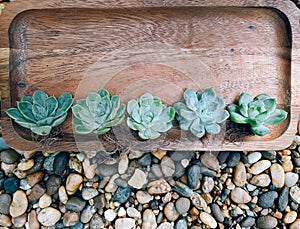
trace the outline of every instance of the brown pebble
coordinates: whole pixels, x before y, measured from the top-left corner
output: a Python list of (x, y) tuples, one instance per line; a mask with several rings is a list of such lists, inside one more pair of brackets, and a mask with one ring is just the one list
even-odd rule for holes
[(284, 161), (282, 164), (283, 170), (284, 168), (285, 173), (290, 172), (292, 172), (294, 167), (292, 161), (288, 160), (290, 161)]
[(195, 207), (194, 207), (190, 210), (190, 214), (194, 216), (198, 216), (199, 214), (199, 210)]
[(27, 215), (25, 214), (22, 215), (17, 217), (12, 218), (12, 223), (14, 226), (20, 228), (18, 227), (23, 227), (25, 224), (27, 219)]
[(78, 223), (79, 221), (80, 216), (79, 214), (81, 213), (77, 212), (66, 211), (63, 217), (63, 224), (68, 227), (72, 226)]
[(12, 225), (12, 223), (10, 217), (8, 215), (0, 214), (0, 226), (7, 227), (11, 227)]
[(44, 187), (43, 183), (39, 183), (35, 185), (34, 185), (32, 189), (30, 195), (29, 193), (28, 199), (29, 201), (33, 201), (37, 200), (46, 192), (46, 188)]
[(28, 175), (26, 178), (28, 184), (33, 187), (34, 185), (38, 183), (43, 179), (44, 175), (44, 173), (40, 171), (33, 173)]
[(40, 224), (37, 219), (37, 215), (35, 210), (31, 210), (31, 212), (29, 214), (28, 221), (30, 229), (38, 229), (40, 228)]
[(300, 227), (300, 218), (296, 219), (290, 226), (289, 229), (299, 229)]

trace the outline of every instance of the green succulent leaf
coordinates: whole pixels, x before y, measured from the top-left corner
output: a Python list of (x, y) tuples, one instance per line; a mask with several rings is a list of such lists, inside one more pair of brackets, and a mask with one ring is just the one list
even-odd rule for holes
[(138, 101), (133, 99), (134, 100), (130, 100), (127, 105), (127, 113), (130, 114), (132, 113), (133, 109), (137, 108), (139, 105), (138, 106)]
[(241, 106), (243, 104), (247, 105), (254, 100), (252, 99), (254, 98), (250, 97), (252, 96), (246, 93), (242, 93), (239, 98), (238, 101), (238, 105)]
[[(213, 134), (217, 134), (220, 130), (220, 126), (217, 124), (224, 122), (229, 116), (228, 112), (224, 109), (225, 105), (225, 100), (222, 98), (217, 96), (213, 88), (209, 88), (204, 90), (196, 92), (190, 89), (186, 89), (182, 98), (183, 102), (178, 102), (174, 104), (175, 112), (176, 110), (177, 115), (176, 119), (178, 120), (180, 128), (183, 130), (190, 130), (192, 134), (200, 138), (204, 136), (206, 132)], [(235, 105), (230, 108), (235, 110)]]
[(263, 125), (270, 125), (277, 124), (281, 122), (287, 118), (287, 112), (283, 110), (276, 109), (276, 100), (272, 98), (266, 94), (261, 94), (257, 96), (252, 100), (250, 95), (246, 93), (242, 93), (238, 101), (239, 107), (235, 104), (230, 104), (227, 109), (230, 115), (230, 119), (234, 122), (241, 124), (251, 124), (251, 130), (254, 134), (259, 136), (263, 136), (269, 133), (269, 128)]
[(278, 124), (285, 120), (287, 117), (288, 113), (285, 111), (281, 109), (276, 109), (265, 122), (267, 124), (271, 125)]
[(53, 127), (55, 127), (59, 125), (66, 119), (68, 110), (71, 106), (73, 102), (72, 94), (68, 93), (64, 93), (60, 96), (58, 100), (53, 96), (48, 96), (44, 91), (38, 90), (33, 93), (33, 96), (23, 96), (21, 101), (17, 102), (17, 108), (11, 108), (6, 111), (7, 114), (19, 124), (19, 125), (29, 129), (34, 133), (40, 135), (48, 135)]
[(99, 94), (101, 98), (109, 97), (110, 95), (110, 94), (106, 89), (102, 88), (98, 90), (97, 93), (98, 94)]
[(270, 131), (268, 127), (262, 125), (260, 126), (251, 126), (251, 130), (253, 134), (254, 132), (254, 134), (259, 136), (263, 136), (269, 133), (269, 131)]

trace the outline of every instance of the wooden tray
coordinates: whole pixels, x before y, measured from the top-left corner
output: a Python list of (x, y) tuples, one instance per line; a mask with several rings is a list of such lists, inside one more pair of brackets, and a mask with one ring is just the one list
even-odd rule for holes
[[(279, 106), (290, 113), (286, 121), (271, 128), (270, 134), (264, 137), (246, 137), (243, 142), (224, 143), (224, 133), (207, 142), (192, 138), (177, 128), (172, 129), (167, 135), (157, 141), (136, 144), (136, 140), (128, 130), (114, 129), (117, 138), (123, 143), (145, 150), (156, 148), (171, 150), (263, 150), (282, 149), (290, 145), (296, 132), (299, 110), (299, 94), (300, 82), (295, 79), (299, 71), (299, 28), (297, 8), (290, 1), (280, 0), (221, 1), (217, 0), (191, 1), (176, 0), (172, 1), (155, 1), (123, 0), (119, 1), (95, 0), (84, 2), (78, 0), (50, 1), (27, 0), (10, 3), (1, 15), (0, 32), (0, 70), (2, 95), (2, 119), (3, 137), (10, 146), (22, 150), (41, 150), (32, 139), (29, 132), (13, 123), (4, 112), (8, 108), (14, 106), (23, 95), (31, 95), (37, 88), (57, 96), (61, 93), (67, 91), (72, 93), (76, 99), (85, 98), (88, 92), (104, 87), (112, 93), (120, 94), (123, 102), (136, 98), (146, 92), (150, 92), (162, 98), (165, 103), (172, 104), (180, 98), (185, 88), (192, 88), (196, 90), (213, 87), (230, 103), (237, 99), (238, 95), (244, 91), (254, 96), (260, 93), (267, 93), (276, 98)], [(64, 132), (63, 140), (52, 145), (49, 150), (101, 150), (101, 141), (95, 136), (79, 136), (73, 134), (71, 113), (62, 127)]]

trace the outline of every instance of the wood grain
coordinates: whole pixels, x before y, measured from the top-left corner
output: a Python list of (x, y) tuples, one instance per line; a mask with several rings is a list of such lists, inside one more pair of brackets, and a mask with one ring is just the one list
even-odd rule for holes
[[(62, 92), (69, 91), (78, 99), (83, 98), (90, 92), (104, 86), (112, 93), (120, 94), (123, 102), (136, 98), (146, 92), (150, 92), (161, 97), (163, 101), (171, 105), (180, 98), (184, 89), (188, 87), (196, 90), (213, 87), (231, 104), (243, 90), (254, 96), (261, 93), (267, 93), (276, 98), (279, 106), (290, 113), (288, 120), (271, 128), (271, 133), (264, 137), (250, 137), (241, 143), (223, 143), (223, 134), (211, 140), (208, 145), (175, 128), (161, 139), (151, 142), (138, 142), (127, 129), (122, 127), (114, 129), (115, 136), (124, 144), (147, 150), (158, 148), (170, 150), (265, 150), (285, 148), (291, 143), (296, 132), (299, 110), (299, 82), (295, 79), (299, 72), (299, 27), (296, 7), (286, 1), (216, 1), (141, 1), (127, 0), (119, 1), (93, 0), (82, 2), (78, 0), (72, 1), (55, 1), (41, 2), (30, 0), (22, 3), (9, 4), (1, 17), (0, 30), (0, 71), (3, 109), (13, 106), (24, 95), (32, 95), (34, 90), (41, 89), (57, 96)], [(70, 114), (63, 126), (64, 140), (56, 143), (49, 149), (54, 150), (103, 150), (103, 145), (96, 136), (78, 136), (73, 133)], [(29, 133), (11, 122), (2, 109), (4, 139), (14, 148), (25, 150), (38, 150)]]

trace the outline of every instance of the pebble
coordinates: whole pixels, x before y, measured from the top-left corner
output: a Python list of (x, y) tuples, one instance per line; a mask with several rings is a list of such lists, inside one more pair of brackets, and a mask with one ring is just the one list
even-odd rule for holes
[(96, 207), (92, 205), (88, 205), (88, 207), (87, 205), (81, 213), (80, 217), (80, 221), (85, 224), (89, 222), (93, 216), (97, 211), (97, 208)]
[(11, 148), (6, 144), (6, 143), (2, 137), (0, 137), (0, 151), (7, 150)]
[(32, 229), (40, 229), (40, 227), (41, 229), (40, 224), (37, 218), (37, 214), (35, 210), (31, 210), (28, 216), (28, 220), (29, 228)]
[(7, 164), (13, 164), (18, 161), (20, 157), (19, 153), (12, 149), (8, 149), (6, 150), (5, 150), (1, 152), (0, 157), (1, 161)]
[(82, 163), (83, 170), (86, 178), (89, 179), (93, 179), (96, 173), (96, 169), (97, 165), (95, 164), (90, 164), (90, 160), (87, 158), (85, 158)]
[(126, 154), (122, 155), (121, 154), (120, 160), (118, 164), (118, 172), (119, 174), (123, 174), (127, 171), (129, 162), (128, 158)]
[[(234, 170), (233, 179), (233, 183), (237, 186), (241, 187), (245, 185), (247, 180), (246, 171), (245, 165), (241, 162), (239, 162), (236, 166)], [(235, 154), (234, 152), (233, 154)]]
[(197, 209), (202, 210), (206, 210), (208, 206), (207, 205), (206, 201), (204, 199), (199, 193), (195, 192), (193, 192), (192, 196), (190, 198), (192, 202), (192, 203)]
[(286, 172), (292, 172), (294, 167), (292, 161), (290, 160), (286, 161), (283, 161), (282, 166), (282, 167), (285, 173)]
[(138, 159), (138, 164), (142, 166), (142, 167), (146, 167), (151, 165), (152, 159), (152, 155), (149, 153), (146, 154), (142, 156), (142, 157)]
[(6, 193), (0, 195), (0, 213), (3, 214), (8, 215), (10, 211), (9, 210), (12, 199), (10, 195), (8, 194), (4, 194)]
[(155, 178), (161, 178), (163, 177), (163, 173), (162, 173), (160, 165), (156, 164), (154, 164), (153, 166), (152, 164), (151, 170), (151, 174), (153, 174)]
[(146, 209), (143, 214), (143, 218), (142, 229), (155, 229), (157, 228), (157, 224), (155, 216), (152, 210), (150, 209)]
[(103, 228), (103, 226), (104, 224), (102, 219), (100, 215), (96, 213), (95, 213), (92, 218), (90, 222), (90, 229), (96, 229)]
[(86, 202), (81, 198), (79, 197), (73, 196), (71, 197), (70, 197), (66, 204), (66, 206), (65, 206), (67, 210), (77, 212), (81, 212), (84, 208), (86, 206)]
[(178, 229), (188, 229), (188, 227), (187, 222), (185, 218), (181, 218), (178, 220), (177, 221), (175, 224), (175, 227), (173, 228)]
[(97, 189), (93, 188), (85, 187), (87, 188), (83, 188), (82, 191), (82, 198), (85, 200), (89, 200), (97, 196), (99, 193)]
[(81, 185), (83, 181), (83, 179), (81, 175), (75, 173), (71, 173), (67, 178), (66, 183), (66, 189), (67, 193), (71, 195), (72, 194), (74, 194)]
[(294, 222), (297, 218), (297, 212), (295, 211), (289, 211), (291, 212), (287, 212), (283, 218), (283, 222), (287, 224), (290, 224)]
[(34, 165), (34, 160), (32, 159), (28, 159), (30, 160), (23, 159), (25, 160), (20, 160), (22, 161), (19, 163), (17, 168), (19, 169), (17, 170), (24, 171), (31, 169)]
[(44, 226), (49, 227), (53, 226), (59, 221), (61, 217), (61, 212), (56, 209), (51, 207), (47, 207), (49, 208), (42, 209), (38, 214), (37, 218), (40, 223)]
[(132, 207), (128, 207), (126, 210), (128, 216), (132, 218), (141, 218), (141, 213), (136, 209)]
[(139, 158), (144, 155), (145, 152), (143, 151), (135, 150), (131, 150), (128, 156), (129, 159), (134, 159)]
[(10, 228), (12, 225), (11, 219), (8, 215), (0, 214), (0, 226), (6, 227)]
[(270, 171), (272, 180), (272, 184), (277, 188), (282, 188), (284, 186), (285, 178), (285, 174), (284, 170), (281, 165), (277, 164), (272, 164), (271, 168), (270, 166)]
[(248, 216), (248, 217), (243, 220), (240, 224), (241, 227), (249, 228), (255, 225), (255, 218), (251, 217)]
[(79, 161), (79, 159), (75, 157), (71, 157), (69, 160), (69, 164), (68, 164), (70, 169), (73, 170), (74, 170), (79, 173), (82, 173), (82, 163), (83, 162)]
[(187, 173), (187, 178), (188, 184), (191, 189), (195, 189), (198, 185), (200, 177), (201, 177), (201, 173), (200, 166), (198, 165), (192, 165), (192, 166), (188, 168)]
[(170, 222), (164, 222), (160, 224), (157, 229), (173, 229), (174, 228)]
[(275, 201), (278, 197), (278, 193), (275, 191), (269, 191), (267, 192), (266, 192), (261, 195), (260, 196), (258, 200), (258, 205), (263, 208), (269, 208), (273, 206)]
[(268, 174), (263, 174), (265, 173), (253, 176), (251, 180), (250, 181), (251, 184), (259, 187), (268, 187), (270, 185), (271, 181), (271, 180)]
[(98, 196), (93, 199), (94, 201), (94, 205), (98, 210), (100, 212), (102, 211), (105, 205), (105, 200), (106, 202), (105, 197), (105, 196), (106, 195), (102, 194)]
[(63, 224), (68, 227), (76, 225), (79, 221), (79, 213), (77, 212), (66, 211), (63, 216)]
[(57, 175), (50, 175), (47, 181), (46, 182), (46, 186), (47, 194), (52, 195), (54, 195), (58, 190), (60, 186), (62, 181), (61, 176)]
[(256, 222), (258, 227), (258, 228), (265, 229), (271, 229), (276, 227), (278, 222), (277, 223), (277, 219), (269, 215), (265, 215), (267, 216), (262, 216), (258, 218)]
[(12, 220), (12, 225), (13, 223), (14, 227), (19, 228), (23, 227), (25, 224), (27, 219), (27, 215), (25, 214), (22, 215), (17, 217), (14, 217), (10, 220)]
[(169, 157), (168, 156), (164, 156), (162, 159), (160, 164), (162, 172), (163, 172), (164, 176), (169, 177), (171, 177), (175, 172), (175, 164), (173, 160)]
[(126, 216), (126, 214), (127, 214), (125, 209), (122, 207), (120, 207), (118, 211), (118, 214), (116, 214), (120, 217)]
[(135, 227), (135, 220), (130, 218), (120, 218), (116, 220), (115, 225), (115, 229), (131, 229)]
[(232, 190), (230, 196), (231, 194), (231, 198), (235, 203), (244, 204), (242, 203), (247, 203), (251, 201), (251, 196), (243, 189), (239, 187), (236, 187), (236, 188)]
[(291, 224), (289, 228), (290, 229), (299, 229), (300, 227), (300, 218), (298, 218), (298, 219), (294, 221), (295, 222)]
[(224, 217), (220, 208), (218, 204), (214, 203), (212, 203), (211, 206), (212, 214), (216, 220), (217, 221), (221, 223), (224, 221)]
[(51, 196), (47, 194), (44, 194), (39, 200), (39, 207), (41, 208), (45, 208), (50, 206), (52, 202)]
[(211, 228), (217, 228), (218, 225), (215, 219), (209, 214), (205, 212), (201, 212), (199, 218), (200, 216), (200, 220), (206, 225)]
[(140, 189), (146, 184), (147, 180), (147, 176), (142, 170), (138, 169), (136, 169), (134, 173), (130, 179), (129, 178), (128, 185), (129, 185), (134, 188), (139, 189)]
[(20, 216), (26, 212), (28, 206), (28, 202), (27, 197), (24, 191), (20, 190), (17, 190), (13, 195), (13, 196), (9, 211), (11, 216), (14, 217)]
[(169, 184), (162, 178), (161, 179), (153, 181), (148, 183), (147, 187), (148, 193), (152, 195), (155, 194), (163, 194), (171, 191), (171, 188)]
[(103, 163), (99, 164), (97, 164), (96, 169), (96, 174), (100, 175), (104, 177), (110, 177), (118, 173), (118, 166), (114, 165), (116, 164), (111, 165), (107, 165)]
[(119, 187), (115, 193), (112, 199), (114, 201), (121, 203), (121, 204), (126, 202), (130, 196), (131, 192), (131, 189), (127, 187), (123, 188), (124, 187)]
[(253, 164), (260, 160), (262, 156), (263, 155), (259, 152), (252, 152), (247, 155), (248, 162), (249, 164)]
[(221, 151), (218, 155), (217, 157), (219, 161), (219, 162), (221, 165), (225, 163), (228, 157), (231, 152), (229, 151)]
[(116, 211), (112, 209), (109, 209), (105, 211), (104, 214), (105, 219), (110, 222), (114, 220), (115, 219), (117, 215)]
[(180, 215), (178, 211), (177, 211), (173, 202), (169, 202), (169, 204), (168, 202), (164, 208), (164, 214), (167, 219), (172, 222), (173, 222), (178, 219), (178, 218)]
[(193, 194), (193, 192), (188, 186), (181, 182), (177, 181), (176, 180), (174, 187), (173, 185), (172, 190), (177, 192), (180, 195), (185, 197), (189, 197), (188, 198), (192, 196)]
[(263, 151), (261, 152), (263, 157), (264, 158), (268, 160), (272, 160), (271, 161), (275, 159), (276, 159), (277, 152), (275, 151)]
[(177, 212), (181, 215), (185, 214), (189, 211), (191, 203), (189, 199), (184, 197), (180, 197), (176, 202), (175, 204)]
[(3, 162), (1, 162), (1, 170), (6, 174), (4, 175), (9, 175), (13, 173), (16, 169), (16, 164), (7, 164)]
[(44, 179), (44, 173), (42, 171), (38, 171), (40, 172), (37, 172), (27, 175), (26, 179), (28, 184), (32, 187), (33, 186), (41, 181), (42, 181), (43, 177)]
[(107, 192), (112, 193), (116, 191), (118, 187), (115, 181), (118, 177), (119, 179), (119, 174), (114, 174), (114, 175), (110, 177), (109, 181), (105, 187), (105, 192)]
[(204, 177), (202, 187), (201, 186), (203, 193), (208, 193), (212, 191), (214, 187), (214, 182), (213, 178), (209, 177)]
[(28, 173), (26, 174), (30, 174), (40, 171), (42, 169), (43, 169), (44, 162), (45, 158), (42, 154), (38, 153), (36, 154), (35, 154), (33, 158), (34, 160), (34, 166), (30, 169), (26, 171)]
[(268, 169), (269, 167), (270, 169), (271, 163), (269, 160), (262, 160), (260, 161), (259, 161), (252, 165), (251, 169), (251, 173), (255, 175), (259, 174)]
[(298, 204), (300, 204), (300, 188), (298, 186), (294, 186), (290, 188), (290, 195), (293, 201), (294, 201)]
[(68, 200), (68, 196), (66, 190), (64, 186), (60, 186), (62, 187), (59, 187), (58, 194), (60, 202), (63, 202), (61, 203), (66, 204)]
[(285, 186), (281, 191), (279, 194), (278, 203), (278, 210), (280, 211), (284, 211), (286, 208), (288, 204), (289, 200), (289, 188)]
[(59, 152), (55, 157), (53, 163), (53, 169), (54, 173), (58, 175), (62, 175), (66, 169), (68, 164), (69, 158), (69, 153), (67, 152)]
[(34, 185), (28, 197), (28, 200), (31, 201), (35, 201), (39, 199), (46, 191), (46, 188), (45, 188), (43, 183), (39, 183), (35, 185)]
[(285, 174), (285, 186), (290, 187), (294, 186), (298, 181), (299, 179), (299, 175), (297, 173), (289, 172)]
[(167, 153), (167, 151), (163, 150), (159, 150), (155, 151), (152, 151), (152, 155), (154, 155), (158, 160), (162, 160), (162, 159)]
[(19, 187), (20, 183), (20, 181), (17, 177), (13, 176), (11, 177), (7, 177), (9, 178), (5, 179), (3, 184), (4, 186), (5, 191), (11, 194), (17, 191)]
[(201, 154), (201, 163), (208, 168), (216, 171), (217, 170), (220, 168), (219, 162), (217, 158), (213, 153), (209, 152), (205, 152), (202, 156)]
[(140, 190), (138, 192), (137, 190), (136, 197), (139, 203), (144, 204), (149, 203), (152, 199), (153, 201), (153, 196), (151, 195), (147, 192)]
[(236, 152), (231, 152), (227, 158), (226, 162), (227, 166), (227, 167), (231, 168), (236, 166), (240, 161), (241, 155), (240, 157), (240, 153)]

